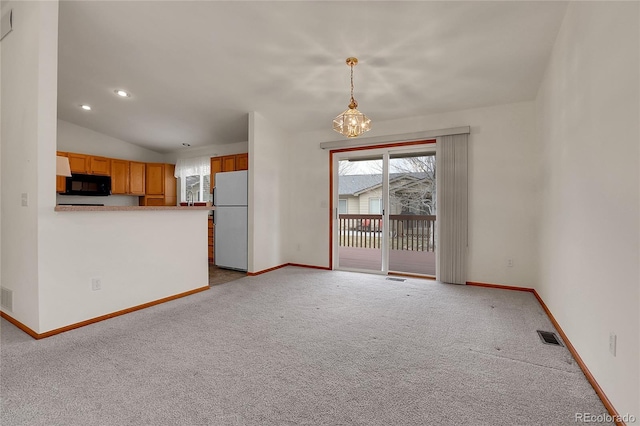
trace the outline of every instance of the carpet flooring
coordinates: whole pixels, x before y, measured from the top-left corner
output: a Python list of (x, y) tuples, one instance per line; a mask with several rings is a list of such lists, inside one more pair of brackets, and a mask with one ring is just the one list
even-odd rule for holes
[(2, 319), (0, 331), (1, 425), (6, 426), (29, 425), (527, 425), (575, 425), (576, 413), (603, 414), (607, 412), (566, 348), (542, 344), (535, 330), (555, 330), (531, 293), (445, 284), (416, 278), (397, 283), (376, 275), (288, 267), (258, 276), (246, 277), (213, 287), (207, 291), (37, 341)]

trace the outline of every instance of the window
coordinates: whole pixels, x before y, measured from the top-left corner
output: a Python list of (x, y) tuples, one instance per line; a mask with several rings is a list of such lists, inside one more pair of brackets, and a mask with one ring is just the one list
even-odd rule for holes
[(339, 199), (339, 214), (346, 214), (348, 213), (347, 200), (345, 199)]
[(381, 198), (369, 198), (369, 214), (382, 214), (382, 202)]
[(210, 175), (191, 175), (181, 180), (181, 198), (183, 202), (194, 201), (192, 202), (210, 201)]
[(211, 201), (210, 188), (210, 157), (198, 157), (194, 158), (178, 159), (176, 164), (175, 177), (180, 179), (180, 201), (185, 202), (193, 201), (194, 202), (204, 202)]

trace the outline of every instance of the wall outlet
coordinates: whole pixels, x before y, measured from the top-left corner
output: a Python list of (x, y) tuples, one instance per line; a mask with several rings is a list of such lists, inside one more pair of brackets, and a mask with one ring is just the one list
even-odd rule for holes
[(91, 287), (92, 291), (97, 291), (102, 289), (101, 283), (101, 279), (99, 278), (92, 278), (91, 281)]
[(513, 267), (514, 265), (513, 259), (512, 258), (508, 258), (507, 261), (507, 267)]
[(28, 198), (28, 193), (21, 193), (21, 206), (25, 207), (28, 206), (28, 202), (29, 196)]
[(615, 333), (611, 332), (609, 338), (609, 351), (615, 358), (616, 354), (617, 338), (617, 337)]

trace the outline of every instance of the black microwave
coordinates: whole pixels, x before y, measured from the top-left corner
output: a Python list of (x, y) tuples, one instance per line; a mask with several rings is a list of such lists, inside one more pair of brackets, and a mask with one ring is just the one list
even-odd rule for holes
[(72, 174), (72, 176), (66, 178), (66, 182), (65, 191), (60, 193), (64, 195), (104, 196), (107, 196), (111, 194), (111, 177), (109, 176), (78, 174)]

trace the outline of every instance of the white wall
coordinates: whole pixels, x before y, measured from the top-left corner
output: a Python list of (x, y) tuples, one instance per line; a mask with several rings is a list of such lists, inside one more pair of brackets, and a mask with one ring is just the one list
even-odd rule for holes
[(62, 120), (58, 120), (57, 143), (57, 151), (80, 153), (141, 162), (165, 162), (165, 155), (106, 135), (78, 125)]
[(319, 148), (319, 143), (326, 140), (326, 134), (308, 133), (291, 137), (288, 142), (286, 148), (290, 159), (287, 173), (290, 195), (286, 209), (290, 212), (287, 222), (287, 239), (285, 243), (287, 262), (322, 267), (329, 267), (329, 221), (330, 217), (329, 204), (330, 195), (329, 186), (329, 154)]
[[(55, 153), (57, 146), (57, 76), (58, 2), (17, 2), (11, 5), (14, 9), (14, 31), (2, 41), (2, 167), (2, 285), (14, 291), (14, 310), (7, 313), (39, 333), (208, 285), (207, 240), (207, 211), (67, 212), (55, 212)], [(104, 146), (97, 150), (98, 144), (119, 144), (121, 149), (123, 142), (65, 123), (61, 134), (73, 134), (76, 139), (63, 137), (71, 145), (63, 145), (61, 149), (118, 157), (150, 161), (156, 159), (142, 156), (132, 158), (140, 150), (128, 146), (126, 153)], [(94, 143), (96, 150), (75, 149), (73, 144), (86, 137)], [(92, 277), (102, 278), (103, 291), (90, 291)], [(21, 206), (21, 193), (28, 194), (29, 206)]]
[[(630, 413), (640, 419), (639, 284), (639, 129), (639, 10), (637, 2), (575, 2), (570, 4), (556, 43), (537, 101), (540, 139), (543, 149), (540, 264), (540, 279), (537, 290), (619, 413)], [(615, 357), (609, 354), (609, 332), (616, 332), (618, 339), (618, 352)]]
[[(8, 313), (29, 327), (37, 329), (39, 324), (39, 306), (38, 302), (39, 284), (38, 260), (41, 255), (38, 249), (38, 213), (44, 208), (53, 208), (55, 196), (55, 146), (57, 79), (57, 32), (58, 2), (16, 2), (3, 4), (3, 11), (14, 8), (14, 29), (2, 42), (2, 122), (1, 126), (2, 144), (2, 192), (2, 285), (13, 291), (13, 311)], [(28, 206), (22, 206), (21, 194), (28, 196)]]
[(248, 142), (238, 142), (236, 143), (218, 145), (211, 145), (200, 147), (191, 147), (178, 150), (165, 154), (164, 161), (173, 164), (177, 163), (177, 159), (185, 158), (204, 157), (213, 157), (218, 156), (231, 155), (248, 152)]
[[(371, 136), (392, 135), (468, 125), (472, 127), (469, 139), (469, 281), (529, 287), (536, 284), (538, 260), (537, 219), (538, 196), (537, 187), (539, 155), (535, 140), (534, 103), (527, 102), (385, 122), (374, 122), (376, 132), (371, 131)], [(288, 222), (291, 228), (288, 255), (291, 262), (329, 267), (329, 152), (319, 149), (319, 142), (339, 139), (330, 131), (322, 133), (298, 135), (289, 145), (288, 150), (292, 159), (290, 172), (291, 190), (296, 197), (295, 208)], [(507, 258), (514, 259), (514, 267), (507, 267)]]
[[(0, 128), (0, 192), (2, 188), (2, 138), (3, 132)], [(2, 280), (2, 245), (0, 242), (0, 287), (3, 287)], [(0, 241), (2, 241), (2, 198), (0, 195)], [(0, 126), (1, 128), (2, 118), (2, 96), (0, 95)], [(2, 93), (2, 68), (0, 65), (0, 93)], [(0, 64), (2, 63), (2, 44), (0, 41)], [(2, 5), (0, 2), (0, 18), (6, 12), (2, 9)], [(0, 22), (0, 34), (2, 30), (1, 19)]]
[(291, 232), (288, 221), (288, 209), (290, 196), (288, 174), (291, 164), (287, 151), (286, 135), (258, 113), (252, 112), (249, 116), (249, 201), (249, 272), (257, 272), (284, 264), (288, 262), (285, 253), (286, 236)]

